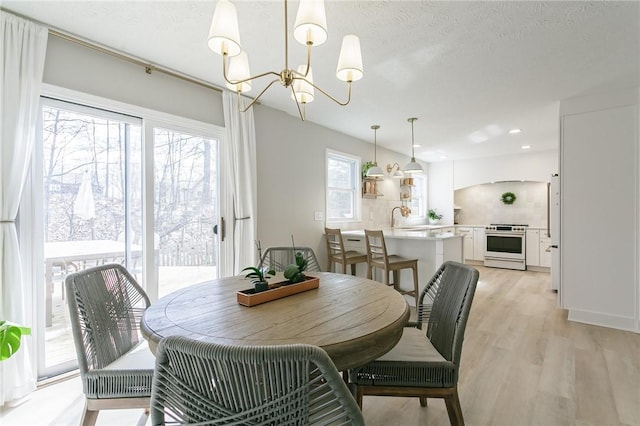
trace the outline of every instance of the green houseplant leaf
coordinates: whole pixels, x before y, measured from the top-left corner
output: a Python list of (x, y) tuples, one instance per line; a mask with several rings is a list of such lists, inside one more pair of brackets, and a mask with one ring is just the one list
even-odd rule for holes
[(304, 258), (301, 252), (296, 252), (295, 259), (296, 263), (288, 265), (285, 269), (284, 275), (292, 284), (304, 281), (305, 277), (304, 272), (308, 264), (308, 260)]
[(27, 327), (23, 327), (6, 321), (0, 321), (0, 361), (6, 360), (16, 353), (20, 347), (22, 335), (31, 335), (31, 329)]

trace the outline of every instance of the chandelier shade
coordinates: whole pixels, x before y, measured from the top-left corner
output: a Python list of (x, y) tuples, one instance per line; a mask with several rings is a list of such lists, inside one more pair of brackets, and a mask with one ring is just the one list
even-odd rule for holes
[(416, 161), (414, 153), (415, 142), (414, 141), (414, 122), (418, 118), (409, 118), (407, 121), (411, 123), (411, 133), (412, 135), (411, 140), (412, 154), (410, 162), (403, 168), (403, 172), (408, 174), (419, 173), (423, 173), (424, 171), (423, 167)]
[(364, 76), (359, 37), (355, 35), (345, 35), (343, 38), (336, 74), (338, 79), (346, 82), (350, 82), (359, 80)]
[(228, 75), (230, 80), (235, 81), (241, 81), (243, 82), (234, 84), (227, 82), (226, 86), (231, 90), (244, 93), (251, 91), (251, 81), (247, 80), (250, 76), (250, 72), (249, 67), (247, 53), (243, 51), (237, 55), (230, 58)]
[[(245, 112), (254, 105), (271, 86), (278, 82), (291, 91), (291, 97), (296, 101), (296, 105), (301, 121), (305, 120), (304, 106), (314, 100), (315, 89), (342, 107), (348, 105), (351, 99), (351, 83), (362, 78), (364, 74), (359, 38), (355, 35), (347, 35), (343, 39), (335, 77), (347, 83), (347, 101), (340, 101), (314, 83), (311, 68), (311, 48), (324, 43), (328, 38), (324, 0), (300, 0), (293, 31), (294, 38), (307, 47), (306, 63), (295, 68), (289, 66), (288, 0), (284, 0), (284, 68), (280, 71), (269, 71), (250, 76), (248, 56), (241, 47), (236, 8), (229, 0), (219, 0), (214, 13), (209, 34), (208, 45), (211, 50), (222, 56), (223, 75), (227, 87), (238, 93), (238, 110)], [(271, 75), (271, 79), (255, 98), (245, 107), (241, 106), (240, 95), (251, 89), (251, 81)], [(233, 60), (236, 55), (243, 57)]]
[(320, 0), (301, 0), (298, 9), (294, 26), (294, 38), (300, 43), (304, 45), (310, 44), (314, 46), (318, 46), (324, 43), (327, 39), (328, 35), (327, 31), (326, 16), (324, 5), (324, 1)]
[(226, 54), (232, 57), (238, 55), (242, 50), (240, 40), (239, 30), (236, 7), (232, 3), (227, 0), (219, 0), (215, 10), (210, 29), (208, 41), (208, 45), (211, 50), (220, 55)]
[(308, 73), (306, 71), (307, 68), (306, 65), (298, 65), (297, 75), (303, 76), (306, 74), (306, 79), (295, 79), (293, 83), (293, 92), (291, 96), (296, 102), (304, 104), (309, 103), (313, 101), (315, 93), (313, 85), (313, 72), (310, 67)]

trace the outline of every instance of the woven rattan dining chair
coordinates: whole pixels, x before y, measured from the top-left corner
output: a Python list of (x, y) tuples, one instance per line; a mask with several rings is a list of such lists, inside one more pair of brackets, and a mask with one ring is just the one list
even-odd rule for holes
[(85, 405), (81, 421), (81, 425), (94, 425), (100, 410), (109, 409), (143, 408), (147, 416), (150, 402), (151, 385), (155, 360), (146, 343), (139, 335), (139, 327), (141, 316), (150, 303), (144, 291), (121, 264), (108, 264), (87, 269), (68, 275), (65, 282), (69, 303), (70, 320), (85, 397)]
[(319, 347), (299, 344), (276, 346), (223, 346), (213, 343), (192, 340), (181, 336), (173, 336), (162, 339), (158, 347), (151, 403), (151, 419), (153, 425), (177, 424), (238, 425), (364, 425), (364, 421), (360, 410), (329, 356)]
[(351, 250), (345, 250), (343, 239), (340, 228), (329, 228), (325, 227), (325, 236), (326, 240), (328, 261), (327, 266), (327, 271), (333, 271), (335, 263), (342, 265), (342, 273), (347, 274), (347, 265), (350, 265), (351, 275), (356, 275), (356, 264), (367, 262), (367, 254)]
[(419, 397), (422, 406), (426, 406), (427, 398), (444, 398), (451, 424), (456, 425), (463, 425), (464, 421), (457, 391), (458, 374), (465, 329), (479, 275), (477, 270), (466, 265), (450, 261), (444, 263), (435, 274), (420, 295), (417, 322), (404, 329), (401, 339), (392, 350), (375, 361), (349, 371), (349, 380), (356, 388), (356, 400), (361, 408), (363, 395)]
[(263, 267), (267, 267), (277, 272), (283, 272), (287, 265), (296, 263), (295, 254), (299, 252), (308, 260), (306, 271), (318, 272), (321, 270), (316, 256), (313, 250), (308, 247), (269, 247), (264, 253), (261, 260)]

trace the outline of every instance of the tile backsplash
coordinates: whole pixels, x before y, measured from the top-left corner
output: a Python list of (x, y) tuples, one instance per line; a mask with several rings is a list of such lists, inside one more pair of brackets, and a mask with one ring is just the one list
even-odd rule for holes
[[(454, 191), (454, 200), (455, 206), (460, 208), (458, 215), (458, 224), (483, 225), (494, 223), (503, 223), (526, 224), (531, 227), (546, 228), (547, 224), (547, 184), (543, 182), (530, 182), (511, 181), (492, 183), (472, 186)], [(513, 192), (516, 196), (516, 201), (510, 205), (504, 204), (501, 200), (501, 195), (506, 192)]]

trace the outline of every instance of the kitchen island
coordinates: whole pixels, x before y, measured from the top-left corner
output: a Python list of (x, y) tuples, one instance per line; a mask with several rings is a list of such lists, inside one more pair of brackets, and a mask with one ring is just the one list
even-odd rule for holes
[[(383, 229), (388, 253), (410, 258), (418, 258), (419, 287), (421, 291), (440, 265), (445, 261), (463, 262), (464, 257), (463, 248), (463, 236), (452, 232), (443, 232), (443, 229), (451, 227), (425, 225), (405, 228)], [(355, 230), (351, 231), (343, 231), (342, 234), (347, 250), (355, 250), (365, 253), (366, 249), (364, 230)], [(401, 270), (400, 275), (400, 287), (404, 290), (413, 290), (413, 281), (411, 270)], [(360, 264), (356, 273), (361, 276), (366, 276), (366, 265)], [(377, 275), (372, 278), (378, 281), (382, 281), (381, 270), (376, 270)]]

